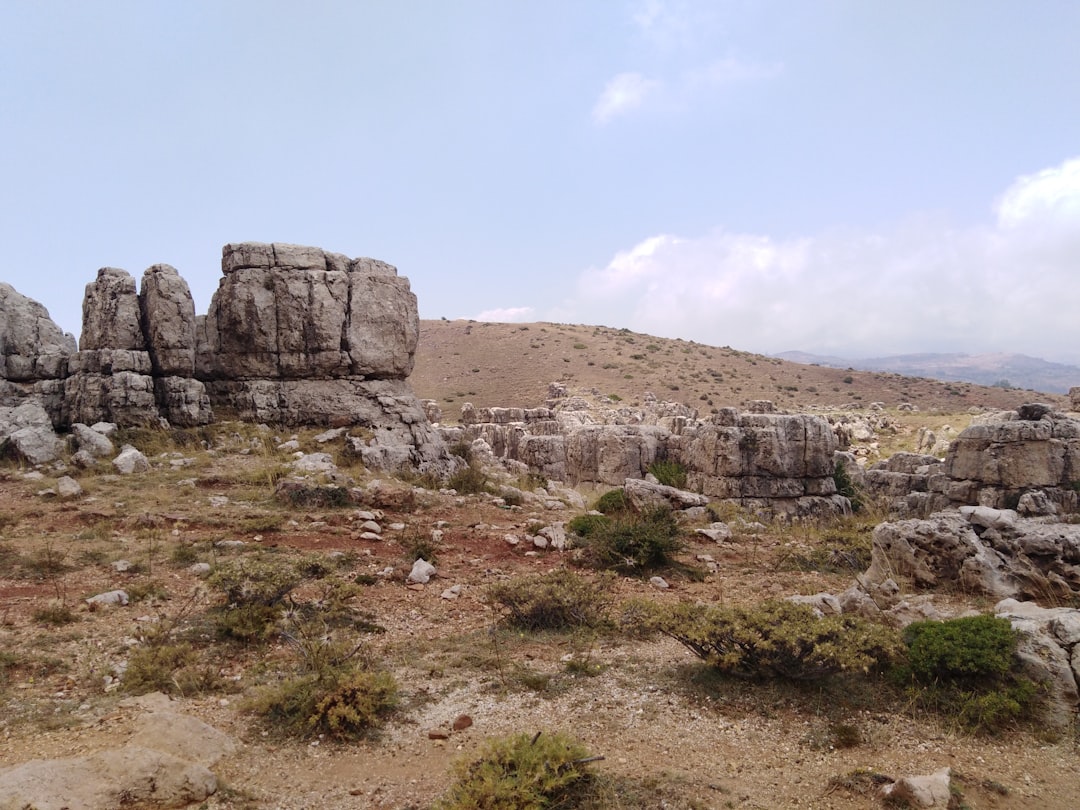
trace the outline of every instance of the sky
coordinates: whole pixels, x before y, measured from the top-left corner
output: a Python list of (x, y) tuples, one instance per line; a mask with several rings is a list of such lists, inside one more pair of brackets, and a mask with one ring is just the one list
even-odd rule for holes
[(289, 242), (388, 261), (409, 278), (423, 318), (558, 322), (603, 325), (764, 353), (798, 350), (855, 358), (915, 352), (1020, 352), (1063, 362), (1080, 362), (1080, 6), (1072, 0), (536, 0), (304, 0), (0, 0), (0, 280), (45, 305), (60, 327), (79, 336), (83, 291), (101, 266), (123, 267), (137, 279), (155, 262), (174, 265), (191, 287), (197, 312), (205, 313), (220, 279), (221, 246), (232, 241)]

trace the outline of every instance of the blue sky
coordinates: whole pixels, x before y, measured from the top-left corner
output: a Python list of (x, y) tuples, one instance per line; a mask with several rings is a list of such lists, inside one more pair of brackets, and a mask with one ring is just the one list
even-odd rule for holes
[(558, 321), (615, 326), (760, 352), (800, 349), (857, 357), (917, 351), (1019, 351), (1057, 360), (1080, 361), (1080, 5), (1070, 0), (904, 0), (695, 0), (283, 2), (272, 0), (0, 1), (0, 279), (45, 305), (62, 328), (79, 334), (83, 288), (102, 266), (122, 267), (136, 277), (157, 261), (177, 266), (204, 313), (220, 278), (220, 246), (233, 241), (284, 241), (389, 261), (410, 279), (423, 317)]

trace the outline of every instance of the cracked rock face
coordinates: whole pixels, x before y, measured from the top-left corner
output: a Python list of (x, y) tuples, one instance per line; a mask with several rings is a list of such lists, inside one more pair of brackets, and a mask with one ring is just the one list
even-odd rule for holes
[(199, 329), (198, 374), (201, 379), (320, 379), (350, 377), (404, 380), (412, 371), (419, 330), (417, 303), (407, 279), (398, 276), (394, 267), (372, 259), (352, 259), (316, 248), (282, 244), (244, 243), (225, 245), (222, 262), (223, 278)]

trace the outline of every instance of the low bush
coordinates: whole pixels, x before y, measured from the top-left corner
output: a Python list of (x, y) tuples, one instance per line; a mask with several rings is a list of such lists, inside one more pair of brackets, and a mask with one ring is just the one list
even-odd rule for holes
[(80, 619), (70, 607), (62, 602), (52, 602), (46, 606), (38, 609), (33, 612), (32, 617), (35, 621), (44, 624), (59, 626), (76, 622)]
[(272, 729), (288, 734), (305, 736), (324, 734), (340, 739), (358, 739), (378, 727), (399, 703), (399, 687), (390, 673), (362, 668), (339, 668), (290, 678), (276, 685), (263, 688), (244, 705), (246, 709), (262, 717)]
[(597, 500), (594, 506), (595, 510), (610, 516), (626, 512), (629, 508), (629, 504), (622, 488), (617, 488), (604, 493)]
[(492, 586), (489, 590), (490, 599), (508, 609), (507, 619), (510, 624), (525, 630), (559, 630), (577, 628), (597, 628), (606, 622), (611, 600), (608, 594), (610, 580), (593, 583), (570, 571), (558, 570), (539, 577), (528, 575)]
[(583, 560), (593, 567), (606, 568), (629, 573), (639, 573), (672, 564), (674, 555), (685, 546), (678, 524), (670, 510), (658, 509), (644, 514), (624, 513), (616, 515), (603, 524), (598, 524), (583, 541)]
[(601, 528), (609, 523), (609, 517), (602, 515), (589, 513), (576, 516), (567, 523), (567, 528), (572, 532), (580, 537), (588, 537)]
[(458, 494), (479, 494), (487, 491), (489, 482), (486, 474), (478, 464), (471, 462), (466, 466), (461, 468), (450, 476), (447, 482), (447, 487), (454, 489)]
[(1008, 620), (987, 615), (939, 621), (914, 622), (904, 631), (904, 640), (908, 647), (907, 661), (894, 670), (893, 677), (905, 686), (912, 705), (934, 713), (976, 733), (996, 733), (1033, 717), (1040, 697), (1039, 689), (1034, 683), (1019, 674), (1016, 656), (1017, 635)]
[(659, 460), (648, 466), (648, 471), (657, 479), (660, 484), (685, 490), (688, 472), (685, 466), (678, 462), (669, 460)]
[(545, 810), (549, 808), (569, 808), (577, 805), (576, 797), (593, 778), (586, 764), (592, 759), (580, 743), (562, 733), (548, 735), (538, 734), (531, 737), (525, 734), (488, 741), (476, 759), (458, 761), (453, 771), (455, 780), (445, 795), (434, 804), (435, 810)]
[(848, 498), (851, 504), (852, 511), (858, 513), (865, 507), (863, 491), (855, 485), (848, 472), (844, 462), (838, 460), (834, 467), (833, 479), (838, 494)]
[(169, 642), (163, 636), (150, 638), (132, 651), (121, 680), (124, 691), (137, 695), (152, 692), (185, 695), (199, 694), (217, 690), (221, 685), (221, 679), (215, 667), (201, 663), (198, 654), (191, 645), (185, 642)]
[(217, 612), (217, 630), (224, 636), (247, 642), (268, 639), (276, 630), (276, 623), (282, 612), (285, 599), (304, 578), (300, 565), (290, 560), (264, 554), (258, 556), (233, 559), (222, 562), (207, 580), (209, 585), (225, 593), (226, 604)]
[(632, 614), (652, 628), (674, 638), (711, 666), (725, 674), (743, 678), (765, 679), (780, 678), (798, 681), (814, 680), (841, 673), (869, 673), (894, 663), (902, 653), (902, 643), (897, 631), (852, 615), (818, 617), (809, 606), (782, 600), (769, 600), (755, 607), (721, 608), (687, 604), (639, 610)]

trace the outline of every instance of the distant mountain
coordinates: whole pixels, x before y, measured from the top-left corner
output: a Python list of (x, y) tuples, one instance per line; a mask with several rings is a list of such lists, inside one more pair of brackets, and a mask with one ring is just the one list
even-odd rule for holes
[(787, 351), (774, 356), (791, 362), (835, 368), (888, 372), (914, 377), (923, 377), (945, 381), (968, 382), (981, 385), (1017, 388), (1052, 393), (1065, 394), (1074, 386), (1080, 386), (1080, 367), (1047, 361), (1021, 354), (994, 353), (989, 354), (935, 353), (909, 354), (875, 358), (854, 359), (820, 355), (797, 351)]

